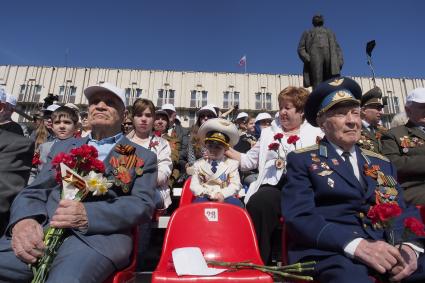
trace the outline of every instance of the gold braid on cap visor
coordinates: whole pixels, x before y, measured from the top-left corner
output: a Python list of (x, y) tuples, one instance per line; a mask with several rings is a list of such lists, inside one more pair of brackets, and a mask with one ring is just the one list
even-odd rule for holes
[(215, 141), (219, 142), (223, 144), (227, 147), (230, 147), (226, 140), (226, 136), (223, 134), (219, 132), (216, 132), (210, 135), (210, 136), (205, 138), (205, 141)]

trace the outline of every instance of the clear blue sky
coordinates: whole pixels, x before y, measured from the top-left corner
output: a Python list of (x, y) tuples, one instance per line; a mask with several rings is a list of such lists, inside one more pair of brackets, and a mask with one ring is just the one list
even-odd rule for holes
[(0, 64), (62, 66), (66, 64), (66, 53), (69, 49), (67, 66), (125, 68), (220, 72), (243, 72), (237, 64), (241, 56), (246, 54), (248, 59), (248, 72), (260, 73), (301, 74), (302, 66), (296, 52), (297, 45), (303, 31), (311, 27), (311, 18), (316, 13), (322, 13), (325, 18), (325, 25), (334, 31), (343, 50), (345, 61), (342, 73), (346, 75), (370, 76), (370, 70), (366, 64), (365, 43), (374, 38), (377, 42), (373, 57), (377, 76), (425, 78), (425, 1), (389, 1), (343, 0), (337, 1), (229, 0), (123, 0), (119, 1), (103, 0), (46, 0), (38, 1), (10, 0), (2, 2), (0, 54)]

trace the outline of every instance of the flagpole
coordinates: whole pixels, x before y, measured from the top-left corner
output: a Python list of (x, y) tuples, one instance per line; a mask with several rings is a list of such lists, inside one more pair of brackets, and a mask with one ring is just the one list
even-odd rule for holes
[(247, 69), (247, 58), (245, 54), (245, 60), (244, 69), (246, 75)]

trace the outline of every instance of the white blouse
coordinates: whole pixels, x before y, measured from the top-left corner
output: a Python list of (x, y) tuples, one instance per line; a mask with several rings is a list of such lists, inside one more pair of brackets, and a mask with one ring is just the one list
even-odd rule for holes
[(168, 183), (169, 177), (171, 176), (172, 170), (171, 148), (167, 140), (161, 137), (153, 136), (149, 136), (149, 138), (143, 140), (134, 135), (133, 137), (129, 137), (131, 141), (152, 151), (157, 155), (157, 170), (158, 168), (157, 184), (159, 192), (164, 203), (164, 208), (167, 208), (171, 203), (170, 188), (169, 190)]
[[(317, 136), (323, 137), (323, 133), (319, 128), (315, 128), (305, 121), (300, 128), (299, 139), (295, 145), (287, 143), (288, 137), (292, 135), (285, 134), (281, 128), (279, 120), (275, 118), (270, 127), (263, 129), (260, 137), (256, 144), (246, 153), (241, 155), (240, 167), (242, 171), (248, 171), (258, 168), (259, 172), (258, 178), (252, 183), (251, 183), (244, 199), (245, 203), (248, 203), (250, 197), (257, 192), (260, 186), (264, 184), (276, 185), (286, 171), (285, 166), (279, 170), (275, 165), (275, 163), (278, 158), (278, 156), (286, 162), (286, 155), (293, 150), (315, 145)], [(281, 132), (284, 135), (279, 144), (279, 154), (273, 150), (269, 150), (269, 145), (274, 142), (274, 135)]]

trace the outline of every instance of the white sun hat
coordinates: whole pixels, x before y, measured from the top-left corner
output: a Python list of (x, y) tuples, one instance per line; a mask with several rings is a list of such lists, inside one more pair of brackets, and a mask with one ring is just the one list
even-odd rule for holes
[(268, 113), (264, 112), (260, 113), (256, 116), (255, 122), (257, 122), (263, 120), (273, 120), (272, 116)]
[(175, 106), (172, 104), (164, 104), (163, 106), (162, 104), (161, 110), (169, 110), (175, 112), (176, 112)]
[(248, 117), (249, 115), (245, 112), (241, 112), (237, 115), (236, 120), (237, 120)]
[(125, 108), (127, 105), (125, 95), (125, 91), (122, 89), (108, 82), (106, 82), (99, 85), (91, 86), (90, 86), (85, 89), (84, 88), (84, 93), (87, 99), (89, 100), (92, 95), (99, 92), (105, 91), (109, 93), (113, 94), (121, 100)]

